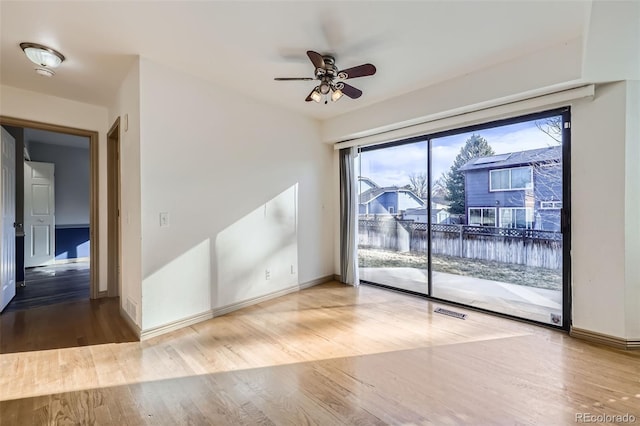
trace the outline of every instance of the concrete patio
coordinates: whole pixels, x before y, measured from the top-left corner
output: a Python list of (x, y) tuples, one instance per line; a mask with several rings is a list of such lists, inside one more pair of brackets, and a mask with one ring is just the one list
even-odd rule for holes
[[(449, 300), (471, 306), (488, 310), (555, 325), (552, 319), (552, 314), (561, 318), (562, 312), (562, 291), (543, 289), (447, 273), (433, 271), (432, 275), (433, 281), (433, 297)], [(427, 294), (427, 269), (401, 267), (377, 268), (359, 267), (360, 279), (393, 287), (420, 293)]]

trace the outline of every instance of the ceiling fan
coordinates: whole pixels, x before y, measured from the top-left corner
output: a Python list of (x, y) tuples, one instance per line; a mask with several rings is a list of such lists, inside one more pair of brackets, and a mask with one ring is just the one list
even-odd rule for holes
[[(290, 81), (301, 80), (306, 81), (317, 80), (320, 82), (305, 99), (306, 102), (314, 101), (319, 102), (325, 97), (329, 97), (334, 102), (338, 100), (344, 95), (350, 98), (354, 99), (358, 98), (362, 95), (362, 91), (342, 81), (347, 79), (374, 75), (376, 72), (376, 67), (369, 63), (342, 70), (338, 70), (335, 64), (335, 57), (328, 55), (322, 55), (314, 51), (308, 50), (307, 55), (315, 67), (314, 77), (286, 78), (275, 78), (276, 81)], [(328, 102), (325, 98), (325, 104)]]

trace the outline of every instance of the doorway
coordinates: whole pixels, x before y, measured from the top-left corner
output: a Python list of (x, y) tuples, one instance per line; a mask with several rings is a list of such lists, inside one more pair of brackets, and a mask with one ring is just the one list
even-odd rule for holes
[(108, 197), (107, 221), (108, 223), (108, 263), (107, 267), (108, 283), (108, 297), (113, 297), (118, 296), (121, 292), (121, 262), (120, 255), (121, 251), (120, 194), (120, 118), (118, 117), (109, 131), (107, 137), (107, 163)]
[[(69, 263), (65, 267), (65, 262), (73, 262), (84, 254), (88, 262), (84, 263), (91, 266), (82, 273), (88, 274), (89, 282), (88, 297), (94, 299), (107, 294), (106, 290), (101, 294), (98, 286), (99, 268), (98, 218), (98, 132), (26, 120), (0, 116), (0, 125), (23, 129), (23, 133), (27, 129), (39, 132), (51, 132), (68, 135), (72, 138), (84, 138), (88, 146), (88, 175), (88, 183), (85, 178), (84, 185), (88, 184), (88, 226), (83, 229), (76, 229), (72, 223), (67, 224), (65, 231), (61, 233), (63, 239), (77, 240), (84, 239), (87, 243), (69, 241), (69, 246), (74, 248), (67, 253), (58, 253), (54, 261), (45, 266), (52, 269), (78, 269), (82, 265)], [(16, 246), (18, 254), (23, 249), (24, 238), (16, 238)], [(24, 269), (16, 271), (18, 281), (24, 281)], [(23, 214), (16, 220), (19, 224), (23, 223), (24, 211), (19, 211)], [(22, 163), (24, 155), (20, 155), (17, 165)], [(24, 204), (24, 199), (18, 200), (20, 205)], [(91, 244), (91, 249), (87, 248), (89, 240)], [(21, 226), (17, 226), (17, 230), (22, 231)], [(30, 160), (28, 153), (25, 159)], [(18, 148), (19, 154), (24, 153)], [(52, 271), (45, 271), (46, 275)], [(24, 137), (21, 142), (24, 146)], [(16, 170), (17, 174), (23, 171)]]

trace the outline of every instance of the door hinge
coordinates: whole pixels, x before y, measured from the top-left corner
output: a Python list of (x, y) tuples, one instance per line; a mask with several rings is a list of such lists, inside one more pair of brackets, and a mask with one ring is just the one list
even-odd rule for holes
[(564, 124), (564, 128), (566, 129), (570, 129), (571, 127), (571, 123), (569, 122), (565, 122)]

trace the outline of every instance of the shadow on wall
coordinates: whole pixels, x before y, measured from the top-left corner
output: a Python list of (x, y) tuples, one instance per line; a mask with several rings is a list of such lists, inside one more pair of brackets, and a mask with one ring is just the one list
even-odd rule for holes
[[(217, 235), (215, 243), (208, 238), (193, 246), (145, 278), (142, 284), (142, 330), (147, 331), (170, 323), (205, 314), (216, 308), (224, 307), (290, 288), (298, 284), (298, 244), (297, 239), (298, 187), (296, 183), (267, 202), (226, 228)], [(133, 300), (124, 302), (132, 319), (140, 314)]]
[(215, 249), (217, 265), (217, 288), (213, 295), (212, 306), (218, 308), (275, 292), (298, 284), (298, 244), (297, 237), (298, 215), (298, 182), (226, 228), (218, 234), (215, 243)]

